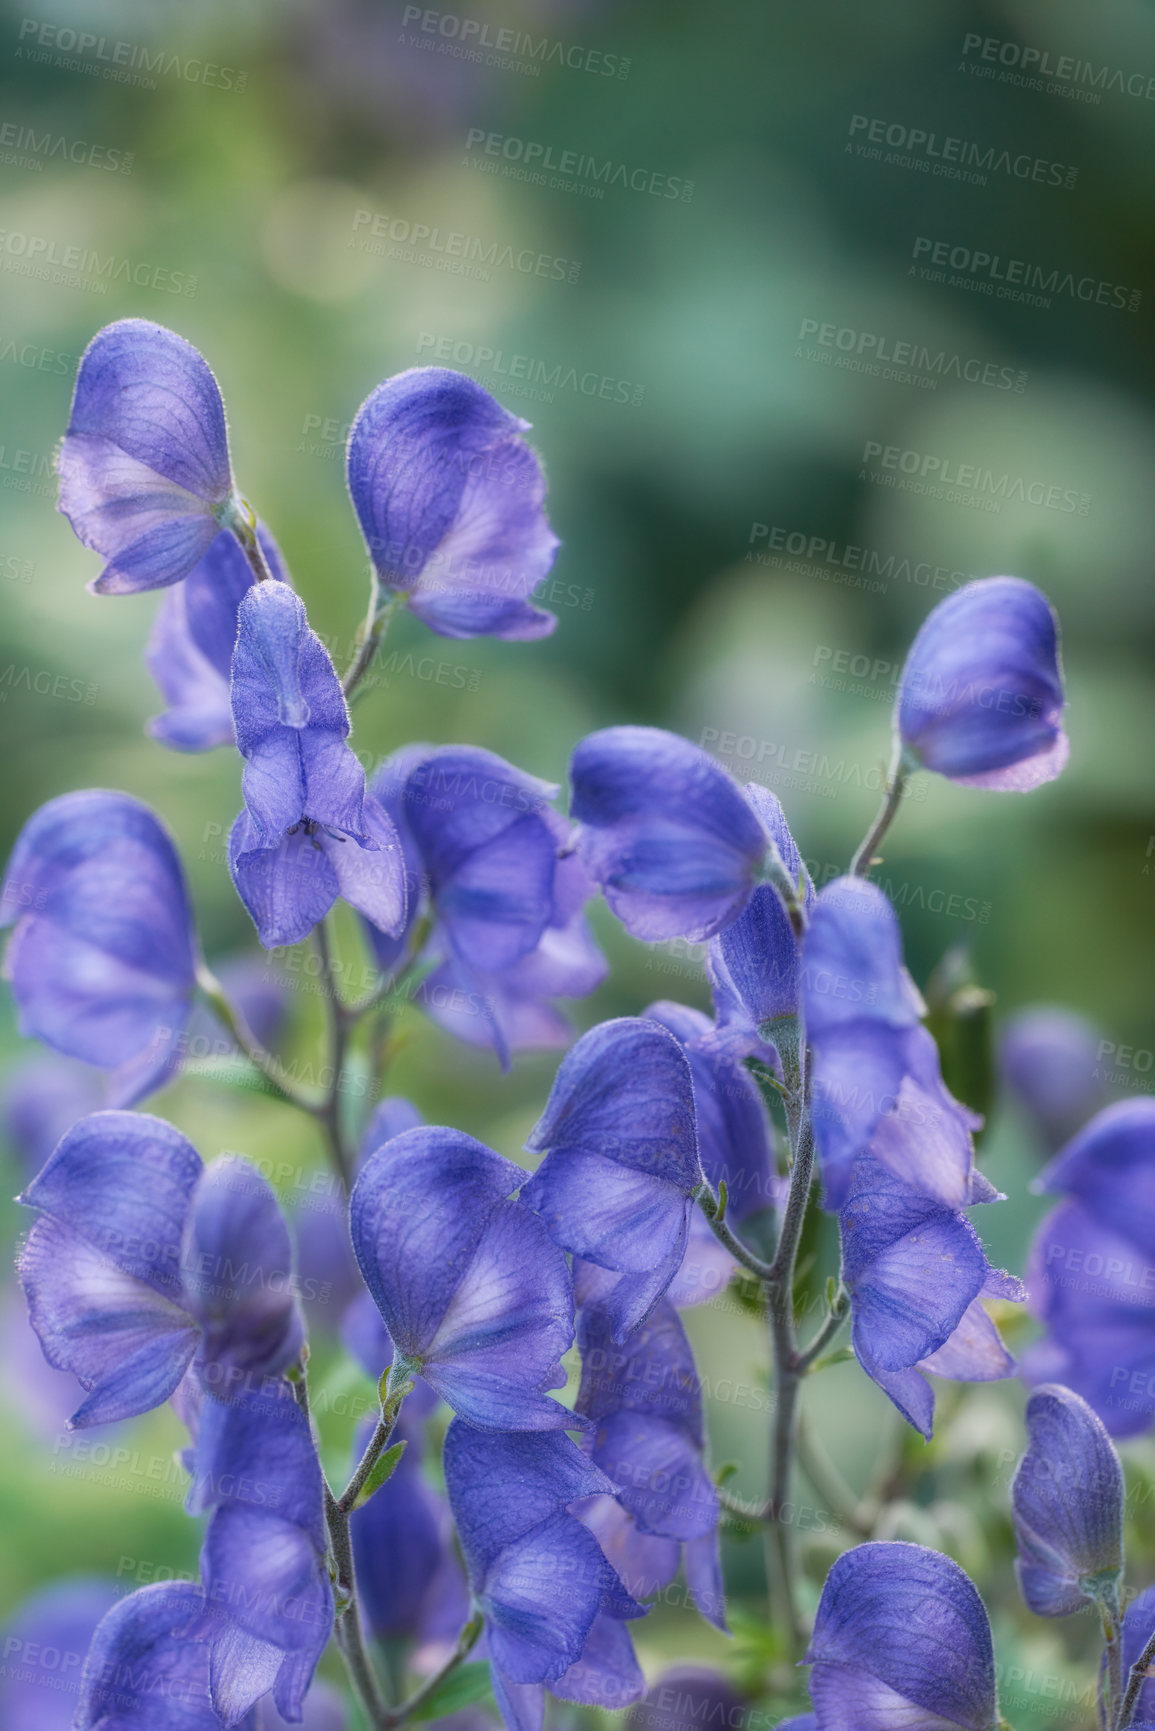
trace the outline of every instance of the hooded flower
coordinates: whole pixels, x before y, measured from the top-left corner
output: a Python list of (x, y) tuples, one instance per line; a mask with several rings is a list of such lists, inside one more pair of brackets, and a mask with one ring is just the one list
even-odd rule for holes
[(7, 1731), (71, 1731), (81, 1683), (84, 1660), (97, 1625), (120, 1597), (115, 1582), (98, 1579), (65, 1579), (40, 1590), (20, 1605), (4, 1630), (4, 1662), (0, 1677), (0, 1721)]
[(252, 585), (240, 603), (231, 697), (237, 744), (245, 762), (242, 784), (245, 804), (229, 838), (232, 877), (267, 949), (304, 938), (340, 896), (386, 933), (400, 931), (405, 917), (404, 868), (398, 838), (384, 810), (366, 793), (363, 769), (347, 743), (349, 716), (342, 689), (327, 652), (307, 623), (302, 602), (285, 583), (269, 582)]
[(543, 1115), (525, 1146), (547, 1156), (522, 1192), (522, 1199), (540, 1214), (557, 1245), (621, 1277), (603, 1299), (618, 1343), (640, 1326), (678, 1272), (685, 1253), (693, 1194), (702, 1182), (690, 1065), (676, 1038), (656, 1022), (625, 1018), (601, 1024), (584, 1035), (562, 1062)]
[(1105, 1092), (1101, 1079), (1102, 1053), (1112, 1049), (1092, 1023), (1064, 1007), (1040, 1005), (1018, 1012), (1003, 1030), (999, 1057), (1004, 1086), (1020, 1103), (1048, 1153), (1055, 1153), (1105, 1104)]
[(574, 1416), (543, 1392), (566, 1384), (559, 1360), (574, 1340), (572, 1283), (567, 1263), (534, 1213), (511, 1195), (524, 1183), (525, 1171), (458, 1130), (423, 1126), (394, 1136), (367, 1159), (352, 1193), (350, 1216), (353, 1244), (361, 1271), (396, 1348), (463, 1419), (485, 1430), (573, 1428)]
[(220, 1721), (210, 1695), (208, 1647), (175, 1632), (203, 1609), (201, 1589), (194, 1584), (173, 1581), (147, 1586), (119, 1600), (98, 1625), (87, 1657), (74, 1724), (76, 1731), (219, 1731)]
[(896, 707), (896, 726), (907, 758), (962, 784), (1002, 791), (1027, 791), (1057, 777), (1067, 761), (1069, 745), (1061, 720), (1064, 701), (1057, 618), (1045, 596), (1030, 583), (1011, 577), (993, 577), (970, 583), (941, 602), (925, 620), (912, 645), (903, 670)]
[(745, 909), (772, 841), (754, 808), (730, 776), (704, 750), (673, 734), (650, 727), (617, 726), (594, 733), (577, 745), (571, 764), (571, 816), (579, 824), (578, 851), (614, 913), (635, 937), (652, 942), (679, 936), (701, 942), (719, 932)]
[(986, 1609), (972, 1582), (959, 1566), (941, 1553), (912, 1543), (883, 1542), (863, 1544), (839, 1556), (826, 1579), (805, 1661), (813, 1666), (809, 1688), (821, 1731), (893, 1731), (899, 1724), (910, 1731), (994, 1731), (999, 1723), (992, 1642)]
[[(741, 1014), (752, 1035), (783, 1017), (799, 1014), (799, 944), (781, 896), (771, 884), (758, 884), (744, 910), (711, 941), (709, 963), (711, 975), (737, 999)], [(775, 794), (751, 782), (744, 791), (773, 845), (790, 881), (800, 887), (803, 905), (809, 915), (815, 900), (814, 889)], [(739, 1019), (732, 1008), (727, 1020)]]
[(140, 1414), (168, 1400), (192, 1364), (201, 1383), (226, 1397), (248, 1380), (281, 1370), (297, 1359), (304, 1334), (293, 1294), (289, 1233), (268, 1183), (245, 1161), (228, 1157), (205, 1169), (194, 1147), (167, 1122), (144, 1114), (101, 1111), (77, 1123), (20, 1199), (41, 1211), (20, 1258), (20, 1272), (32, 1321), (50, 1364), (75, 1374), (89, 1394), (70, 1421), (77, 1428)]
[(381, 587), (405, 597), (409, 608), (437, 633), (457, 639), (485, 635), (515, 640), (537, 639), (554, 630), (556, 617), (533, 606), (528, 597), (551, 569), (558, 544), (544, 514), (545, 481), (537, 458), (520, 437), (530, 425), (505, 411), (482, 387), (464, 375), (442, 368), (415, 368), (382, 382), (363, 404), (353, 424), (348, 449), (348, 487)]
[[(182, 584), (172, 587), (162, 598), (149, 641), (145, 662), (169, 708), (147, 724), (149, 735), (173, 749), (191, 753), (233, 743), (235, 737), (230, 698), (231, 667), (237, 636), (239, 603), (256, 580), (245, 553), (231, 532), (221, 532)], [(257, 538), (274, 579), (289, 581), (278, 546), (264, 525), (257, 525)]]
[(40, 1039), (58, 1051), (110, 1071), (110, 1103), (129, 1106), (163, 1081), (187, 1018), (195, 983), (195, 934), (183, 871), (169, 835), (149, 808), (123, 793), (94, 790), (65, 794), (47, 803), (27, 821), (16, 842), (0, 896), (0, 920), (15, 927), (5, 961), (24, 1036)]
[(1025, 1409), (1029, 1445), (1016, 1471), (1011, 1490), (1017, 1548), (1016, 1572), (1026, 1604), (1037, 1616), (1071, 1615), (1089, 1601), (1116, 1602), (1122, 1576), (1124, 1484), (1120, 1461), (1101, 1421), (1078, 1395), (1059, 1385), (1044, 1385), (1033, 1392)]
[[(1027, 1295), (1020, 1281), (990, 1267), (977, 1234), (964, 1215), (911, 1188), (869, 1155), (856, 1162), (852, 1188), (840, 1215), (844, 1283), (850, 1295), (854, 1349), (861, 1365), (908, 1421), (929, 1440), (935, 1399), (923, 1371), (962, 1381), (993, 1381), (1014, 1374), (1014, 1365), (981, 1301), (983, 1297), (1020, 1301)], [(994, 1192), (974, 1200), (997, 1200)]]
[(180, 336), (147, 320), (123, 319), (101, 330), (81, 358), (67, 432), (59, 456), (60, 508), (82, 543), (100, 553), (108, 563), (89, 588), (99, 594), (122, 594), (168, 586), (187, 576), (213, 543), (233, 494), (223, 402), (214, 376), (199, 352)]
[(449, 1428), (445, 1446), (446, 1485), (474, 1596), (485, 1617), (494, 1691), (509, 1731), (540, 1731), (544, 1685), (564, 1699), (621, 1707), (640, 1697), (645, 1685), (622, 1621), (644, 1615), (644, 1608), (631, 1599), (591, 1533), (569, 1510), (578, 1499), (612, 1493), (613, 1485), (561, 1432), (484, 1435), (456, 1420)]
[(972, 1129), (980, 1122), (946, 1092), (933, 1039), (920, 1024), (921, 1000), (903, 964), (899, 925), (890, 902), (878, 887), (853, 876), (832, 881), (817, 897), (802, 948), (802, 1003), (812, 1062), (813, 1121), (827, 1208), (841, 1207), (848, 1193), (855, 1159), (869, 1147), (874, 1158), (909, 1185), (952, 1208), (985, 1198), (973, 1193)]

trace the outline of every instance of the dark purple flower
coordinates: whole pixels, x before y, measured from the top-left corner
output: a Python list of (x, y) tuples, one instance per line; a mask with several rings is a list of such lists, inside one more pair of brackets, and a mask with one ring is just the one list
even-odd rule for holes
[(1030, 583), (1011, 577), (993, 577), (970, 583), (941, 602), (923, 622), (904, 665), (896, 709), (897, 728), (907, 759), (965, 785), (1004, 791), (1027, 791), (1055, 778), (1066, 764), (1070, 744), (1062, 727), (1064, 700), (1057, 619), (1046, 597)]
[(0, 1671), (0, 1720), (6, 1731), (71, 1731), (85, 1658), (97, 1625), (119, 1598), (117, 1587), (107, 1579), (70, 1579), (56, 1582), (22, 1602), (4, 1630), (3, 1667)]
[(212, 1703), (209, 1678), (209, 1649), (204, 1645), (177, 1632), (202, 1610), (203, 1600), (199, 1586), (174, 1581), (147, 1586), (118, 1601), (96, 1628), (86, 1663), (74, 1725), (76, 1731), (219, 1731), (221, 1721)]
[(109, 1072), (109, 1104), (133, 1105), (166, 1078), (187, 1017), (195, 985), (196, 943), (184, 873), (170, 836), (152, 812), (137, 800), (120, 793), (95, 790), (61, 795), (30, 817), (16, 841), (0, 895), (0, 923), (15, 925), (5, 962), (24, 1034)]
[(525, 1171), (458, 1130), (423, 1126), (393, 1137), (368, 1158), (352, 1192), (350, 1215), (353, 1244), (363, 1276), (397, 1350), (466, 1421), (484, 1429), (548, 1429), (574, 1426), (573, 1415), (543, 1392), (566, 1384), (559, 1360), (573, 1342), (573, 1284), (564, 1258), (535, 1214), (511, 1194), (524, 1183)]
[[(771, 884), (758, 884), (743, 911), (712, 940), (710, 952), (712, 971), (738, 998), (752, 1031), (757, 1032), (780, 1018), (799, 1014), (799, 944), (782, 898)], [(752, 782), (745, 787), (746, 796), (774, 845), (787, 876), (800, 890), (803, 906), (809, 913), (816, 895), (776, 795)]]
[(661, 1672), (650, 1687), (644, 1699), (633, 1708), (627, 1722), (628, 1731), (715, 1731), (744, 1731), (748, 1717), (747, 1710), (735, 1689), (719, 1672), (693, 1666), (677, 1666)]
[(194, 1147), (169, 1124), (145, 1114), (101, 1111), (82, 1120), (69, 1132), (20, 1200), (41, 1211), (21, 1256), (20, 1270), (32, 1321), (49, 1362), (76, 1375), (89, 1394), (71, 1421), (80, 1427), (144, 1413), (169, 1398), (194, 1360), (200, 1381), (226, 1397), (247, 1380), (283, 1369), (298, 1357), (304, 1335), (294, 1295), (289, 1234), (270, 1187), (247, 1162), (229, 1157), (205, 1169)]
[(892, 1731), (900, 1725), (932, 1731), (958, 1726), (964, 1731), (994, 1731), (999, 1722), (992, 1643), (986, 1609), (972, 1582), (959, 1566), (941, 1553), (912, 1543), (865, 1543), (843, 1554), (831, 1568), (824, 1586), (805, 1662), (812, 1665), (810, 1690), (820, 1731)]
[(456, 639), (487, 635), (514, 640), (537, 639), (554, 630), (556, 617), (531, 605), (530, 595), (552, 566), (558, 545), (544, 514), (545, 481), (537, 458), (520, 437), (530, 425), (504, 410), (488, 392), (464, 375), (442, 368), (414, 368), (383, 382), (363, 404), (353, 424), (348, 447), (348, 487), (381, 587), (405, 598), (409, 608), (437, 633)]
[(606, 1477), (560, 1432), (485, 1435), (456, 1420), (449, 1428), (445, 1446), (446, 1484), (474, 1596), (484, 1615), (495, 1693), (510, 1731), (530, 1731), (541, 1724), (543, 1684), (561, 1698), (622, 1706), (642, 1695), (644, 1683), (622, 1622), (645, 1613), (626, 1591), (592, 1535), (568, 1509), (580, 1499), (614, 1491)]
[(303, 605), (286, 583), (255, 583), (240, 601), (237, 643), (233, 659), (231, 697), (238, 749), (246, 760), (242, 783), (245, 805), (232, 830), (229, 853), (233, 879), (267, 949), (304, 939), (339, 896), (386, 932), (399, 932), (405, 917), (404, 872), (400, 844), (387, 814), (366, 792), (364, 770), (346, 742), (350, 724), (344, 694), (326, 649), (308, 626)]
[(1017, 1548), (1016, 1573), (1026, 1604), (1036, 1615), (1063, 1616), (1075, 1613), (1088, 1601), (1116, 1604), (1123, 1570), (1124, 1479), (1119, 1459), (1104, 1426), (1081, 1397), (1059, 1384), (1034, 1389), (1025, 1409), (1029, 1445), (1016, 1471), (1011, 1490)]
[(41, 1168), (64, 1134), (78, 1119), (101, 1107), (104, 1090), (98, 1077), (85, 1065), (44, 1052), (21, 1062), (5, 1081), (1, 1111), (5, 1138), (9, 1142), (26, 1177), (32, 1178)]
[(104, 571), (88, 586), (97, 594), (121, 594), (162, 587), (184, 579), (206, 552), (226, 519), (233, 495), (223, 402), (214, 376), (197, 349), (171, 331), (142, 319), (124, 319), (101, 330), (81, 358), (67, 432), (58, 459), (61, 509), (81, 541), (107, 559)]
[(618, 1499), (640, 1533), (670, 1540), (684, 1550), (689, 1591), (702, 1614), (725, 1630), (724, 1601), (717, 1538), (719, 1506), (714, 1484), (705, 1463), (705, 1438), (700, 1385), (690, 1345), (673, 1304), (663, 1299), (623, 1347), (614, 1343), (610, 1317), (596, 1305), (578, 1310), (578, 1339), (582, 1355), (582, 1378), (574, 1409), (592, 1422), (586, 1445), (593, 1461), (618, 1487)]
[(953, 1208), (984, 1198), (974, 1194), (972, 1129), (980, 1122), (945, 1090), (933, 1037), (920, 1025), (921, 1000), (903, 964), (900, 929), (891, 904), (879, 888), (853, 876), (832, 881), (817, 897), (802, 948), (801, 993), (807, 1040), (811, 1051), (814, 1134), (821, 1165), (826, 1207), (840, 1208), (847, 1197), (856, 1158), (867, 1149), (906, 1184)]
[(619, 1342), (640, 1326), (677, 1273), (684, 1257), (693, 1195), (702, 1182), (690, 1065), (677, 1040), (658, 1023), (627, 1017), (601, 1024), (584, 1035), (562, 1062), (543, 1115), (526, 1145), (531, 1152), (549, 1151), (521, 1197), (541, 1215), (557, 1245), (621, 1277), (602, 1301), (610, 1314), (615, 1338)]
[(635, 937), (655, 942), (677, 936), (699, 941), (712, 937), (740, 915), (747, 904), (772, 841), (752, 805), (726, 771), (701, 748), (674, 734), (648, 727), (618, 725), (585, 737), (573, 753), (571, 816), (580, 826), (577, 847), (614, 913)]
[(1038, 1006), (1018, 1012), (1004, 1027), (1000, 1049), (1001, 1076), (1009, 1092), (1021, 1103), (1049, 1154), (1061, 1148), (1105, 1103), (1105, 1091), (1101, 1080), (1102, 1054), (1112, 1049), (1092, 1023), (1074, 1012), (1058, 1006)]
[[(145, 654), (148, 668), (168, 706), (165, 712), (148, 723), (149, 735), (175, 750), (201, 751), (233, 743), (235, 736), (230, 697), (231, 664), (237, 637), (237, 616), (240, 602), (256, 578), (240, 543), (230, 531), (221, 531), (186, 579), (163, 595)], [(274, 580), (289, 581), (278, 545), (262, 523), (255, 532)]]
[(850, 1295), (854, 1349), (861, 1365), (913, 1426), (930, 1439), (935, 1399), (923, 1371), (962, 1381), (996, 1380), (1013, 1374), (1015, 1367), (980, 1299), (986, 1297), (1021, 1301), (1027, 1295), (1020, 1281), (989, 1266), (979, 1238), (965, 1215), (915, 1190), (867, 1155), (856, 1162), (852, 1187), (840, 1214), (844, 1283)]

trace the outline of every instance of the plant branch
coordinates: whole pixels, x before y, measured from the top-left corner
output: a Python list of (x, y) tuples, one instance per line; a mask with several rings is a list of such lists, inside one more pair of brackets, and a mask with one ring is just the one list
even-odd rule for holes
[(258, 1070), (283, 1101), (314, 1116), (319, 1116), (323, 1106), (297, 1090), (285, 1076), (280, 1061), (266, 1050), (252, 1033), (239, 1009), (231, 1003), (220, 982), (203, 961), (197, 967), (197, 984), (206, 1001), (242, 1053)]
[(351, 699), (371, 665), (388, 628), (389, 623), (401, 600), (400, 596), (390, 594), (382, 602), (375, 573), (372, 573), (368, 612), (359, 630), (356, 652), (342, 680), (342, 688), (347, 700)]
[(708, 1184), (702, 1184), (695, 1193), (700, 1208), (715, 1236), (737, 1262), (765, 1283), (770, 1278), (771, 1266), (740, 1240), (725, 1221), (723, 1204), (713, 1193)]
[(435, 1693), (446, 1679), (467, 1657), (479, 1638), (483, 1627), (483, 1618), (480, 1612), (475, 1611), (460, 1632), (453, 1651), (439, 1670), (394, 1709), (387, 1710), (383, 1723), (388, 1728), (400, 1726), (413, 1716)]
[(839, 1331), (848, 1314), (850, 1306), (849, 1294), (840, 1284), (828, 1315), (809, 1343), (797, 1355), (797, 1365), (801, 1374), (805, 1374), (812, 1366)]
[(852, 876), (867, 878), (874, 863), (876, 851), (889, 829), (905, 792), (910, 770), (904, 756), (901, 740), (896, 737), (887, 779), (885, 795), (879, 811), (870, 829), (852, 858), (849, 870)]
[(808, 1420), (800, 1413), (798, 1429), (798, 1457), (800, 1466), (817, 1494), (827, 1506), (827, 1512), (859, 1537), (869, 1538), (875, 1527), (867, 1508), (854, 1494), (828, 1456)]
[(353, 1156), (346, 1143), (341, 1114), (343, 1073), (349, 1040), (350, 1026), (346, 1007), (340, 997), (333, 960), (329, 928), (330, 915), (326, 915), (313, 930), (312, 937), (321, 968), (321, 978), (328, 1022), (330, 1082), (318, 1113), (333, 1166), (347, 1193), (351, 1191), (353, 1179)]
[(1147, 1677), (1148, 1671), (1155, 1659), (1155, 1631), (1148, 1639), (1135, 1663), (1131, 1666), (1125, 1693), (1114, 1726), (1114, 1731), (1127, 1731), (1132, 1723), (1140, 1692)]

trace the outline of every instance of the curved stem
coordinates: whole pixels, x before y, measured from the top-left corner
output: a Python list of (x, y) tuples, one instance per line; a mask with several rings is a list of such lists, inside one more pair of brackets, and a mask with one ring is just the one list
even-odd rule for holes
[(388, 625), (402, 598), (390, 593), (382, 602), (375, 573), (371, 578), (371, 590), (368, 611), (358, 633), (358, 643), (355, 655), (342, 680), (342, 686), (346, 699), (351, 699), (369, 668), (386, 633)]
[(208, 1004), (243, 1054), (260, 1072), (283, 1101), (314, 1116), (319, 1116), (322, 1104), (302, 1094), (285, 1077), (281, 1063), (262, 1046), (252, 1033), (240, 1011), (232, 1004), (218, 979), (202, 960), (197, 967), (197, 985)]
[(840, 1285), (827, 1317), (809, 1343), (797, 1354), (797, 1363), (800, 1373), (805, 1374), (812, 1366), (832, 1339), (836, 1336), (849, 1311), (850, 1304), (849, 1293)]
[(221, 526), (231, 530), (241, 547), (258, 583), (272, 580), (273, 574), (267, 562), (257, 534), (257, 519), (248, 501), (238, 495), (233, 495), (216, 514)]
[(453, 1651), (439, 1671), (429, 1678), (415, 1691), (395, 1708), (386, 1712), (384, 1725), (391, 1728), (402, 1725), (427, 1702), (450, 1674), (464, 1661), (479, 1639), (483, 1626), (483, 1616), (476, 1611), (462, 1628)]
[(341, 1114), (343, 1071), (348, 1047), (350, 1026), (346, 1007), (340, 997), (333, 961), (328, 916), (313, 929), (312, 938), (320, 963), (323, 992), (327, 1008), (329, 1043), (328, 1063), (331, 1079), (318, 1114), (333, 1165), (347, 1192), (351, 1190), (353, 1179), (353, 1156), (346, 1143)]
[(870, 829), (852, 858), (849, 869), (850, 875), (867, 878), (875, 861), (876, 850), (888, 831), (897, 812), (909, 778), (910, 768), (905, 759), (901, 741), (896, 738), (888, 773), (886, 790), (881, 807)]
[(1147, 1677), (1148, 1670), (1155, 1661), (1155, 1632), (1153, 1632), (1130, 1670), (1127, 1684), (1118, 1715), (1114, 1723), (1114, 1731), (1128, 1731), (1134, 1716), (1140, 1692)]
[(801, 1413), (798, 1428), (798, 1457), (800, 1466), (817, 1494), (827, 1506), (827, 1512), (848, 1529), (860, 1537), (869, 1539), (874, 1525), (865, 1507), (856, 1497), (826, 1453), (813, 1429)]
[(770, 1277), (771, 1265), (761, 1258), (738, 1238), (724, 1220), (724, 1211), (720, 1202), (707, 1185), (703, 1185), (695, 1192), (699, 1206), (715, 1236), (737, 1262), (764, 1282)]

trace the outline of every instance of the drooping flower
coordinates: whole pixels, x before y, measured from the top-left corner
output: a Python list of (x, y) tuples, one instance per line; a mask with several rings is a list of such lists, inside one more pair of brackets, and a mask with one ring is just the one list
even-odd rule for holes
[(233, 658), (231, 697), (237, 744), (245, 762), (242, 784), (245, 805), (231, 832), (229, 852), (233, 880), (266, 948), (297, 942), (306, 936), (340, 896), (385, 932), (397, 932), (405, 921), (404, 870), (400, 844), (388, 816), (366, 792), (364, 770), (348, 745), (349, 715), (341, 686), (326, 650), (308, 625), (303, 604), (286, 583), (254, 583), (240, 602), (238, 638)]
[(4, 1628), (3, 1645), (4, 1660), (0, 1675), (0, 1721), (7, 1731), (71, 1731), (81, 1683), (84, 1660), (97, 1625), (121, 1596), (112, 1580), (91, 1578), (58, 1580), (23, 1602)]
[(625, 1706), (642, 1695), (645, 1684), (623, 1622), (646, 1613), (628, 1594), (591, 1533), (568, 1509), (579, 1499), (612, 1493), (613, 1485), (561, 1432), (484, 1435), (457, 1420), (450, 1425), (445, 1444), (446, 1485), (475, 1600), (484, 1614), (494, 1691), (509, 1731), (541, 1731), (544, 1686), (560, 1698), (598, 1705)]
[(1047, 1384), (1032, 1391), (1025, 1413), (1029, 1445), (1017, 1468), (1011, 1492), (1017, 1548), (1016, 1573), (1027, 1606), (1038, 1616), (1070, 1616), (1088, 1602), (1116, 1603), (1123, 1570), (1124, 1479), (1119, 1459), (1104, 1426), (1081, 1397), (1061, 1385)]
[[(169, 589), (160, 602), (146, 653), (146, 664), (168, 707), (148, 724), (149, 735), (173, 749), (192, 753), (232, 743), (235, 737), (230, 697), (231, 663), (236, 642), (239, 604), (256, 579), (241, 545), (230, 531), (222, 531), (182, 583)], [(273, 579), (289, 581), (280, 551), (270, 532), (261, 523), (255, 531)]]
[(1045, 596), (1030, 583), (1009, 576), (973, 581), (939, 603), (921, 626), (905, 662), (896, 705), (896, 726), (907, 759), (962, 784), (1002, 791), (1027, 791), (1057, 777), (1067, 761), (1069, 743), (1061, 722), (1064, 699), (1057, 618)]
[(1035, 1187), (1066, 1198), (1041, 1224), (1031, 1250), (1027, 1279), (1033, 1312), (1044, 1324), (1048, 1333), (1025, 1354), (1024, 1371), (1032, 1382), (1061, 1382), (1084, 1398), (1116, 1438), (1147, 1430), (1155, 1413), (1155, 1297), (1148, 1272), (1155, 1260), (1155, 1231), (1152, 1226), (1155, 1191), (1155, 1100), (1141, 1098), (1113, 1104), (1096, 1115), (1041, 1173)]
[(1055, 1153), (1105, 1104), (1101, 1052), (1110, 1048), (1093, 1024), (1067, 1008), (1043, 1005), (1020, 1011), (1006, 1024), (1000, 1044), (1000, 1065), (1004, 1084), (1023, 1108), (1048, 1153)]
[[(744, 910), (711, 941), (709, 963), (712, 978), (735, 996), (752, 1037), (780, 1019), (799, 1014), (799, 943), (780, 893), (770, 884), (757, 884)], [(772, 841), (787, 875), (798, 890), (804, 908), (809, 914), (816, 894), (776, 796), (753, 782), (745, 787), (745, 795)], [(731, 1007), (730, 1020), (739, 1019)]]
[(921, 1000), (902, 962), (901, 935), (893, 907), (879, 888), (858, 878), (846, 876), (831, 883), (817, 896), (802, 948), (801, 993), (807, 1039), (812, 1055), (812, 1113), (827, 1208), (840, 1208), (848, 1195), (856, 1158), (866, 1150), (906, 1184), (954, 1209), (984, 1198), (974, 1192), (972, 1129), (980, 1122), (945, 1090), (933, 1037), (920, 1025)]
[(188, 1016), (195, 984), (196, 943), (184, 874), (171, 838), (152, 811), (123, 793), (93, 790), (62, 795), (43, 806), (25, 824), (14, 847), (0, 896), (0, 923), (15, 925), (5, 962), (24, 1034), (109, 1072), (109, 1104), (132, 1105), (164, 1080)]
[(614, 913), (634, 936), (650, 942), (680, 937), (703, 942), (739, 916), (746, 907), (772, 840), (752, 805), (726, 771), (701, 748), (676, 735), (651, 727), (617, 726), (591, 734), (576, 747), (571, 764), (571, 816), (579, 824), (578, 851)]
[[(574, 1409), (592, 1422), (587, 1445), (592, 1460), (618, 1488), (618, 1501), (639, 1533), (674, 1541), (674, 1569), (682, 1551), (690, 1594), (704, 1616), (725, 1630), (724, 1594), (718, 1548), (719, 1502), (714, 1484), (705, 1463), (705, 1437), (700, 1383), (688, 1339), (672, 1303), (663, 1298), (623, 1347), (614, 1343), (609, 1315), (595, 1303), (578, 1309), (578, 1339), (582, 1356), (582, 1377)], [(577, 1283), (579, 1301), (583, 1298), (580, 1264)]]
[(685, 1253), (692, 1198), (701, 1181), (690, 1062), (674, 1037), (658, 1023), (624, 1017), (601, 1024), (584, 1035), (561, 1063), (544, 1113), (525, 1146), (547, 1156), (522, 1192), (522, 1199), (540, 1214), (557, 1245), (621, 1277), (601, 1300), (610, 1315), (615, 1340), (620, 1342), (642, 1323), (677, 1274)]
[(208, 1647), (210, 1692), (214, 1708), (226, 1726), (234, 1726), (270, 1691), (278, 1711), (291, 1722), (300, 1721), (303, 1702), (334, 1625), (333, 1593), (325, 1563), (327, 1541), (323, 1508), (323, 1481), (310, 1424), (287, 1382), (270, 1376), (226, 1403), (206, 1396), (196, 1425), (188, 1508), (193, 1515), (212, 1511), (201, 1553), (204, 1606), (180, 1632)]
[(525, 1182), (525, 1172), (461, 1131), (423, 1126), (395, 1136), (369, 1156), (353, 1189), (350, 1213), (352, 1240), (361, 1271), (395, 1346), (443, 1399), (473, 1426), (501, 1430), (575, 1427), (573, 1415), (543, 1392), (566, 1384), (559, 1360), (573, 1342), (572, 1280), (564, 1258), (535, 1214), (511, 1195)]
[[(923, 1372), (963, 1381), (997, 1380), (1013, 1374), (1015, 1367), (981, 1301), (982, 1297), (1022, 1301), (1027, 1294), (1019, 1280), (990, 1266), (978, 1236), (965, 1215), (912, 1188), (868, 1154), (856, 1162), (851, 1190), (840, 1214), (844, 1283), (850, 1295), (854, 1350), (863, 1368), (917, 1430), (930, 1439), (935, 1399)], [(995, 1200), (994, 1192), (972, 1200)]]
[(554, 630), (556, 617), (533, 606), (528, 597), (551, 569), (558, 544), (544, 514), (545, 481), (537, 458), (521, 438), (530, 425), (507, 412), (486, 390), (464, 375), (442, 368), (413, 368), (381, 383), (363, 404), (353, 424), (348, 447), (348, 487), (381, 588), (405, 597), (408, 607), (437, 633), (455, 638), (489, 635), (512, 640), (537, 639)]
[(173, 1581), (146, 1586), (120, 1600), (104, 1617), (95, 1632), (84, 1670), (74, 1725), (77, 1731), (219, 1731), (220, 1719), (213, 1706), (209, 1681), (209, 1648), (176, 1632), (202, 1611), (204, 1601), (198, 1585)]
[(299, 1354), (304, 1334), (293, 1291), (291, 1242), (273, 1193), (264, 1179), (243, 1159), (225, 1158), (206, 1169), (193, 1146), (168, 1123), (145, 1114), (101, 1111), (82, 1120), (69, 1132), (20, 1200), (41, 1211), (20, 1258), (20, 1273), (33, 1323), (49, 1363), (75, 1374), (89, 1394), (70, 1421), (75, 1427), (101, 1423), (147, 1411), (171, 1396), (192, 1364), (203, 1385), (227, 1397), (247, 1381), (285, 1369)]
[(68, 428), (59, 454), (60, 508), (82, 543), (105, 557), (105, 569), (88, 587), (100, 595), (133, 593), (177, 583), (195, 567), (218, 534), (233, 497), (224, 408), (219, 389), (208, 364), (191, 344), (163, 327), (141, 319), (124, 319), (102, 329), (81, 358)]
[(811, 1664), (810, 1690), (819, 1731), (893, 1731), (899, 1724), (913, 1731), (942, 1731), (958, 1726), (964, 1731), (993, 1731), (999, 1722), (992, 1642), (986, 1609), (971, 1580), (953, 1560), (921, 1545), (892, 1542), (863, 1543), (839, 1557), (827, 1576), (805, 1662)]

